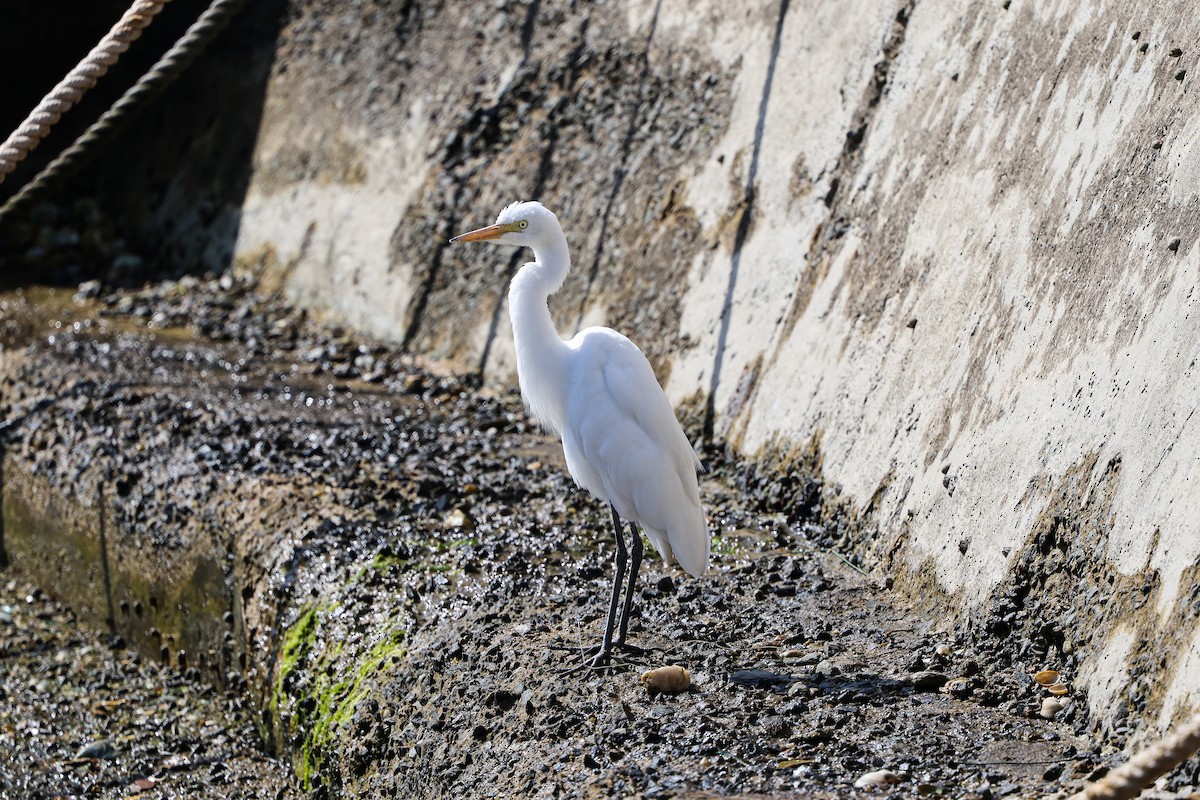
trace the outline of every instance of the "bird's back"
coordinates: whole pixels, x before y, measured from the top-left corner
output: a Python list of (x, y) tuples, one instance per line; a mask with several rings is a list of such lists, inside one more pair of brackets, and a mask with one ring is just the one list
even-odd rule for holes
[(709, 554), (708, 528), (700, 503), (696, 472), (699, 462), (646, 358), (628, 338), (608, 328), (587, 328), (567, 343), (572, 351), (565, 390), (565, 418), (561, 433), (569, 471), (578, 483), (600, 499), (612, 503), (621, 516), (642, 526), (655, 546), (669, 562), (673, 558), (689, 573), (699, 576), (706, 572)]

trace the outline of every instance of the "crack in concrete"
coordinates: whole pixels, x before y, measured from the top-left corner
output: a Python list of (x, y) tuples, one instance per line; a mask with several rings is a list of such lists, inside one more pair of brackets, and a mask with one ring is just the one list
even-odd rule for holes
[(702, 438), (705, 443), (712, 443), (714, 428), (716, 391), (720, 383), (731, 321), (733, 298), (739, 276), (743, 247), (748, 236), (755, 205), (755, 190), (766, 120), (776, 67), (782, 43), (782, 34), (790, 0), (781, 0), (771, 48), (771, 53), (760, 99), (751, 158), (743, 191), (742, 213), (738, 223), (732, 248), (732, 255), (725, 295), (720, 317), (720, 326), (711, 377), (705, 405)]
[(821, 200), (830, 211), (815, 230), (810, 241), (807, 269), (803, 272), (791, 306), (780, 328), (771, 361), (775, 362), (784, 343), (789, 340), (797, 322), (807, 309), (816, 288), (826, 277), (835, 252), (835, 244), (843, 238), (850, 226), (850, 215), (845, 206), (852, 195), (846, 186), (860, 166), (865, 143), (881, 101), (891, 81), (893, 65), (905, 41), (908, 23), (916, 6), (916, 0), (907, 0), (897, 10), (891, 29), (881, 47), (881, 59), (875, 64), (872, 79), (866, 88), (846, 134), (842, 152), (832, 170), (827, 194)]
[(657, 0), (649, 26), (640, 60), (642, 68), (642, 79), (639, 83), (636, 102), (632, 111), (622, 144), (619, 163), (614, 171), (613, 184), (603, 213), (594, 257), (588, 273), (587, 283), (580, 302), (573, 330), (578, 332), (582, 323), (587, 303), (590, 297), (605, 250), (605, 243), (613, 207), (628, 174), (628, 164), (633, 140), (641, 115), (642, 105), (644, 101), (647, 81), (645, 76), (649, 73), (649, 53), (657, 28), (661, 8), (662, 0)]
[[(545, 131), (546, 142), (542, 152), (533, 186), (528, 196), (535, 199), (542, 195), (550, 179), (553, 159), (559, 140), (559, 130), (550, 120), (546, 120)], [(477, 380), (482, 383), (499, 328), (499, 323), (508, 292), (503, 289), (498, 295), (492, 310), (487, 336), (477, 366)], [(585, 47), (590, 18), (586, 16), (580, 26), (576, 45), (569, 54), (564, 88), (568, 93), (572, 91), (580, 73), (580, 61)], [(518, 248), (510, 258), (502, 283), (505, 290), (522, 264), (525, 253), (524, 248)], [(537, 3), (531, 7), (531, 15), (537, 12)]]
[(116, 633), (116, 617), (113, 599), (113, 592), (109, 560), (104, 499), (103, 481), (97, 481), (96, 493), (98, 537), (100, 551), (102, 576), (107, 610), (107, 616), (106, 623), (110, 633)]
[[(411, 352), (413, 342), (420, 330), (429, 299), (432, 294), (443, 262), (446, 249), (443, 245), (434, 251), (429, 270), (421, 281), (420, 286), (412, 303), (405, 331), (401, 339), (401, 351)], [(463, 198), (465, 182), (454, 170), (454, 161), (463, 154), (453, 149), (445, 153), (443, 164), (446, 172), (455, 185), (450, 205), (443, 217), (446, 224), (442, 232), (456, 229), (460, 221), (457, 211)], [(536, 18), (540, 10), (541, 0), (534, 0), (529, 6), (519, 34), (522, 56), (514, 75), (522, 75), (530, 60)], [(483, 117), (495, 117), (513, 89), (511, 84), (504, 88), (496, 102), (482, 113)], [(484, 354), (480, 361), (480, 375), (491, 346), (495, 328), (493, 319)]]

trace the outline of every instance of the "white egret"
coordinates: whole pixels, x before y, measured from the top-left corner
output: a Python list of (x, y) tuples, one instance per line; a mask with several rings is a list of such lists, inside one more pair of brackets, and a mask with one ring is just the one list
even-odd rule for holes
[[(588, 327), (566, 342), (556, 332), (548, 307), (548, 297), (561, 287), (571, 267), (566, 238), (556, 216), (538, 202), (517, 202), (502, 210), (495, 224), (452, 238), (450, 243), (482, 241), (531, 247), (536, 260), (525, 264), (512, 280), (508, 295), (521, 393), (533, 416), (561, 438), (568, 470), (576, 483), (610, 506), (616, 542), (615, 574), (603, 641), (592, 665), (604, 664), (615, 647), (624, 645), (643, 548), (639, 525), (668, 564), (673, 560), (694, 577), (703, 576), (708, 566), (710, 543), (706, 520), (700, 502), (696, 474), (700, 464), (645, 356), (626, 336), (606, 327)], [(632, 561), (625, 546), (622, 519), (630, 523)], [(628, 586), (618, 622), (617, 613), (627, 565), (629, 569)]]

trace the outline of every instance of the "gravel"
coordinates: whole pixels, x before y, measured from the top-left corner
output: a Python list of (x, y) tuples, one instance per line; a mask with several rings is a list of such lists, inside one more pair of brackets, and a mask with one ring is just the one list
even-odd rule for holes
[(56, 602), (12, 567), (0, 571), (0, 797), (32, 800), (77, 797), (102, 798), (290, 798), (301, 797), (284, 763), (267, 755), (253, 723), (253, 711), (238, 692), (220, 692), (173, 669), (159, 667), (126, 648), (119, 639), (82, 628), (68, 608)]

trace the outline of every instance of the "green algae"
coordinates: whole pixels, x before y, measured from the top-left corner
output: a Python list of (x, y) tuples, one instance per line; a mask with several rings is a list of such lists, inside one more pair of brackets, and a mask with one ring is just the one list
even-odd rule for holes
[[(322, 644), (319, 637), (323, 622), (336, 608), (307, 606), (287, 629), (282, 640), (278, 671), (270, 704), (273, 715), (283, 724), (285, 737), (296, 743), (294, 765), (299, 780), (307, 791), (319, 784), (324, 765), (339, 751), (344, 729), (350, 724), (359, 706), (376, 689), (378, 676), (399, 663), (407, 652), (405, 644), (407, 630), (397, 624), (390, 625), (375, 644), (359, 653), (349, 653), (341, 639)], [(285, 707), (291, 711), (286, 721), (281, 712)]]
[(311, 789), (325, 760), (329, 758), (338, 741), (341, 730), (349, 725), (359, 706), (376, 689), (376, 677), (400, 662), (407, 651), (404, 642), (407, 633), (405, 629), (397, 627), (388, 631), (381, 640), (354, 660), (345, 671), (331, 670), (325, 667), (336, 662), (342, 648), (339, 643), (316, 670), (317, 678), (311, 694), (311, 711), (298, 721), (307, 731), (298, 755), (297, 774), (305, 789)]

